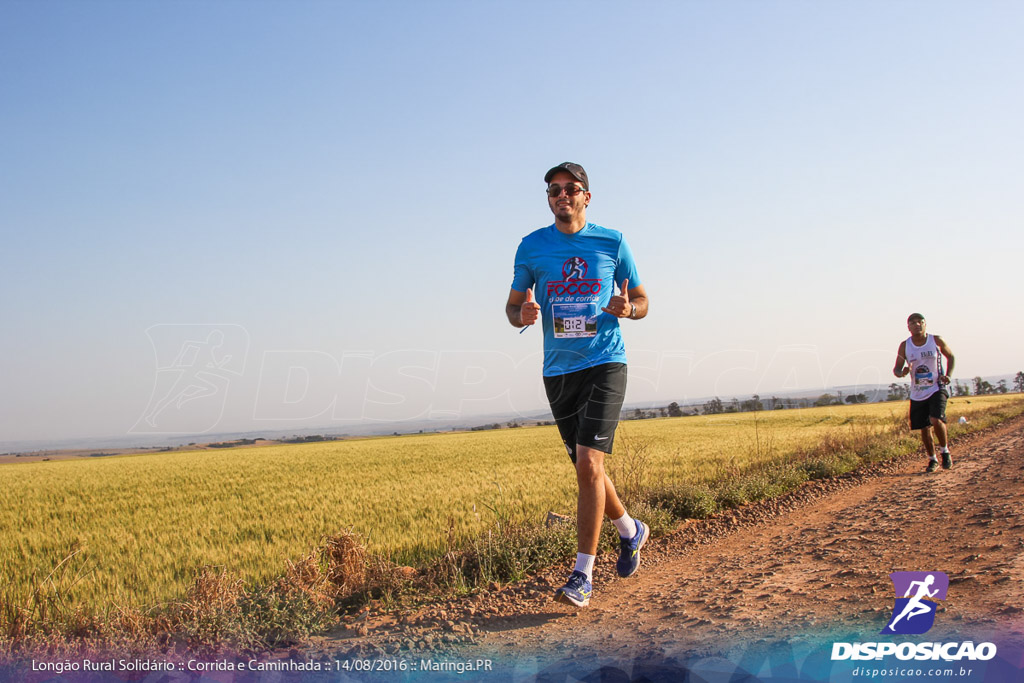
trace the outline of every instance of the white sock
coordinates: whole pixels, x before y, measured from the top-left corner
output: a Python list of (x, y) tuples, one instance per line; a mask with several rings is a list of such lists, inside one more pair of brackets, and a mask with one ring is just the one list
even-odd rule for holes
[(613, 523), (617, 529), (620, 537), (622, 538), (631, 539), (636, 535), (637, 529), (635, 520), (627, 513), (617, 520), (613, 520)]
[(938, 460), (937, 456), (933, 454), (929, 456), (929, 461), (932, 462), (938, 462)]
[(942, 449), (942, 453), (945, 454), (949, 453), (950, 452), (948, 446), (944, 446)]
[(592, 580), (592, 576), (595, 560), (595, 556), (581, 553), (577, 553), (576, 564), (573, 571), (579, 571), (585, 573), (588, 580)]

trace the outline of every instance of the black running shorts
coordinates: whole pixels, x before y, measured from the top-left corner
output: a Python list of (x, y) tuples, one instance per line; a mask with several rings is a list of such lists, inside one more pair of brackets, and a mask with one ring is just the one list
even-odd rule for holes
[(544, 383), (548, 399), (561, 437), (572, 461), (576, 463), (576, 446), (580, 445), (611, 454), (615, 432), (623, 403), (627, 377), (627, 366), (622, 363), (609, 363), (553, 377), (544, 377)]
[(911, 400), (909, 413), (911, 430), (919, 430), (931, 426), (930, 417), (946, 422), (946, 414), (947, 392), (943, 389), (936, 392), (924, 400), (919, 401)]

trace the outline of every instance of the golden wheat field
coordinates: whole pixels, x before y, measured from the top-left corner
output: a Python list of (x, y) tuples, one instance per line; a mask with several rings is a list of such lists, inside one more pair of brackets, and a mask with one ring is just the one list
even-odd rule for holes
[[(399, 564), (425, 563), (442, 548), (449, 533), (472, 533), (493, 522), (497, 511), (539, 517), (548, 510), (573, 513), (576, 487), (573, 471), (553, 426), (466, 433), (436, 434), (231, 450), (170, 453), (0, 465), (0, 578), (9, 586), (34, 586), (74, 550), (74, 575), (78, 581), (68, 598), (88, 604), (160, 604), (183, 594), (200, 565), (222, 566), (252, 581), (279, 575), (288, 560), (303, 556), (325, 535), (352, 528), (366, 538), (369, 549), (390, 553)], [(607, 462), (614, 479), (632, 456), (644, 459), (644, 476), (662, 482), (693, 482), (726, 475), (763, 457), (778, 457), (820, 441), (830, 430), (880, 428), (904, 417), (906, 402), (621, 422), (615, 452)], [(951, 399), (948, 412), (953, 430), (957, 419), (1020, 399), (1011, 395)]]

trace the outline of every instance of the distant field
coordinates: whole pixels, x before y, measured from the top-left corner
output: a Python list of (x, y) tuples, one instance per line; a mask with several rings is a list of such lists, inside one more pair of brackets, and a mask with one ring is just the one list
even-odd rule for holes
[[(366, 537), (372, 549), (391, 552), (398, 563), (417, 564), (433, 558), (452, 526), (457, 532), (475, 532), (495, 519), (488, 506), (514, 507), (519, 515), (540, 516), (548, 510), (573, 512), (576, 482), (554, 426), (468, 433), (411, 436), (230, 450), (167, 453), (0, 465), (0, 528), (5, 529), (0, 554), (0, 578), (16, 586), (41, 578), (74, 549), (81, 549), (78, 565), (86, 570), (70, 599), (91, 605), (160, 603), (182, 595), (199, 565), (221, 565), (250, 579), (265, 579), (280, 573), (287, 560), (301, 557), (324, 535), (351, 527)], [(615, 454), (608, 462), (614, 474), (631, 446), (646, 445), (648, 477), (667, 482), (694, 482), (725, 475), (752, 463), (758, 453), (779, 456), (820, 441), (829, 432), (853, 424), (880, 427), (905, 416), (906, 402), (622, 422)], [(951, 426), (962, 414), (970, 419), (981, 411), (1021, 400), (1019, 395), (952, 398), (948, 410)]]
[[(34, 462), (73, 459), (107, 457), (123, 455), (150, 454), (172, 452), (210, 450), (217, 447), (210, 444), (193, 444), (188, 446), (162, 447), (110, 448), (103, 448), (42, 450), (15, 452), (0, 454), (0, 465), (17, 463), (21, 464)], [(232, 445), (231, 448), (257, 448), (280, 444), (279, 442), (262, 439), (254, 443)]]

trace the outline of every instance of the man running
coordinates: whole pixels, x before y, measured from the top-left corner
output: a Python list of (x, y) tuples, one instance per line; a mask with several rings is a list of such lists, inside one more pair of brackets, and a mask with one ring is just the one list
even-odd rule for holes
[[(896, 377), (903, 377), (911, 373), (910, 408), (910, 430), (920, 430), (922, 441), (929, 458), (926, 471), (930, 473), (937, 471), (938, 465), (932, 434), (933, 429), (941, 451), (943, 469), (950, 469), (952, 465), (951, 455), (948, 448), (945, 410), (948, 393), (947, 389), (954, 366), (955, 358), (945, 341), (938, 336), (926, 334), (926, 320), (920, 313), (913, 313), (908, 317), (907, 326), (912, 336), (900, 344), (893, 372)], [(945, 372), (940, 354), (945, 357), (947, 364)]]
[(575, 566), (566, 584), (555, 592), (556, 600), (581, 607), (588, 605), (592, 590), (592, 578), (603, 514), (614, 522), (621, 540), (616, 570), (624, 578), (636, 573), (640, 563), (639, 552), (649, 536), (649, 527), (627, 514), (604, 467), (604, 456), (611, 453), (626, 386), (626, 357), (618, 320), (642, 318), (648, 313), (648, 300), (628, 245), (620, 232), (586, 222), (586, 209), (592, 197), (586, 172), (579, 164), (564, 162), (544, 174), (548, 204), (556, 222), (524, 237), (516, 253), (513, 282), (505, 310), (510, 323), (517, 328), (532, 325), (541, 317), (544, 340), (543, 380), (549, 402), (561, 437), (576, 470), (579, 489), (577, 513), (578, 552)]

